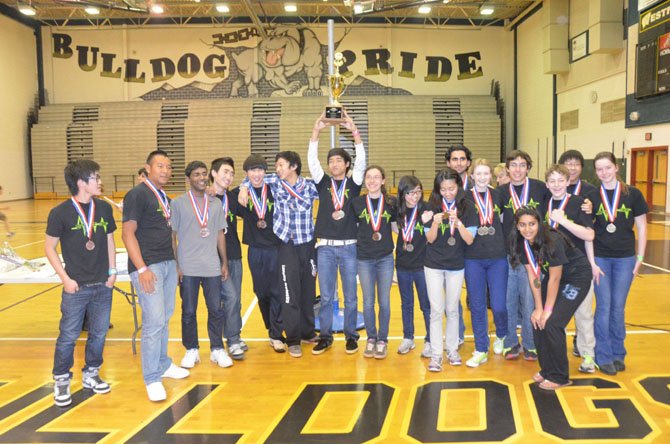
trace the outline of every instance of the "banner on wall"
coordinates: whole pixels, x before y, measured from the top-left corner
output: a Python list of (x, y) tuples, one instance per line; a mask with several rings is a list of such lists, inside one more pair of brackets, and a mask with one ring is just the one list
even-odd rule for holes
[[(277, 27), (261, 37), (255, 28), (250, 27), (219, 32), (191, 30), (192, 38), (184, 50), (175, 50), (167, 39), (152, 46), (138, 37), (135, 44), (132, 31), (126, 31), (132, 50), (118, 49), (119, 31), (88, 32), (55, 32), (51, 34), (51, 61), (54, 70), (63, 73), (74, 70), (89, 80), (105, 79), (130, 85), (137, 93), (134, 98), (149, 100), (200, 98), (327, 96), (327, 46), (323, 35), (325, 30), (299, 27)], [(336, 50), (343, 53), (345, 62), (339, 72), (348, 78), (346, 95), (422, 94), (439, 84), (457, 84), (454, 89), (460, 89), (460, 84), (480, 80), (480, 94), (487, 94), (491, 79), (483, 51), (467, 42), (460, 42), (446, 55), (440, 42), (433, 42), (434, 53), (419, 39), (399, 39), (390, 49), (387, 34), (379, 31), (346, 29), (336, 42)], [(374, 32), (382, 37), (376, 40), (369, 37)], [(163, 29), (154, 33), (169, 32)]]

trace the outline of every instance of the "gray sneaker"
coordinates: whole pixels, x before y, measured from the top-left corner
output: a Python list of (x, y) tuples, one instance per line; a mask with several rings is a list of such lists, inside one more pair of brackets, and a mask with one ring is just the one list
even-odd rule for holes
[(374, 357), (375, 353), (375, 349), (376, 341), (375, 339), (368, 339), (366, 343), (366, 346), (363, 353), (363, 357), (370, 358)]
[(376, 359), (382, 359), (386, 358), (387, 354), (387, 345), (386, 341), (377, 341), (375, 346), (374, 357)]
[(423, 349), (421, 353), (421, 357), (426, 358), (430, 358), (432, 355), (432, 350), (430, 342), (425, 342), (424, 345)]
[(82, 382), (83, 388), (92, 390), (95, 394), (103, 394), (108, 393), (112, 390), (109, 384), (102, 380), (98, 374), (84, 374)]
[(432, 357), (430, 362), (428, 366), (428, 370), (432, 372), (440, 372), (442, 369), (442, 358), (440, 357)]
[(240, 360), (244, 359), (244, 351), (238, 342), (234, 344), (229, 344), (228, 347), (228, 353), (232, 359), (236, 360)]
[(401, 343), (398, 349), (398, 353), (401, 354), (407, 354), (407, 353), (415, 348), (415, 344), (413, 340), (404, 338), (401, 342)]
[(64, 407), (70, 405), (72, 401), (70, 389), (70, 379), (68, 375), (64, 377), (59, 377), (55, 379), (54, 388), (54, 404), (59, 407)]
[(460, 355), (457, 351), (448, 352), (448, 356), (449, 364), (453, 366), (458, 366), (462, 364), (462, 361)]
[(298, 358), (302, 357), (302, 353), (301, 346), (299, 345), (292, 345), (288, 347), (288, 352), (291, 357)]
[(249, 349), (247, 344), (242, 340), (240, 340), (238, 344), (239, 344), (240, 348), (245, 352)]

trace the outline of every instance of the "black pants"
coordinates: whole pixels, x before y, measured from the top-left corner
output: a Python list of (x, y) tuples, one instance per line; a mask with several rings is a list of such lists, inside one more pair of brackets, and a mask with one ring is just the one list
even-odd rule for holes
[[(540, 373), (545, 379), (562, 385), (569, 381), (569, 369), (567, 353), (565, 328), (579, 306), (585, 298), (590, 288), (591, 278), (586, 276), (582, 277), (576, 276), (568, 282), (560, 284), (553, 311), (546, 324), (544, 330), (533, 328), (533, 334), (540, 367)], [(546, 299), (546, 284), (542, 291), (543, 304)]]
[(316, 275), (315, 242), (313, 240), (303, 244), (295, 245), (291, 242), (279, 246), (279, 272), (281, 280), (282, 304), (282, 316), (287, 345), (299, 345), (302, 339), (309, 339), (315, 336), (315, 326), (314, 305), (316, 294)]
[(282, 332), (281, 303), (279, 287), (280, 283), (278, 275), (278, 247), (265, 248), (249, 246), (248, 251), (248, 261), (253, 283), (253, 290), (257, 297), (260, 311), (266, 328), (271, 339), (283, 340)]

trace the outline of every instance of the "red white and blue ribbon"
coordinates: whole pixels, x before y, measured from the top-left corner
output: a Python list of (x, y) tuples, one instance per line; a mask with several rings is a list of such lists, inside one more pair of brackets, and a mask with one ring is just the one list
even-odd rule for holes
[[(559, 224), (555, 221), (551, 220), (551, 214), (553, 210), (553, 205), (554, 199), (550, 199), (548, 209), (549, 223), (552, 228), (557, 228)], [(566, 207), (570, 197), (570, 194), (566, 193), (566, 194), (561, 201), (557, 209), (562, 210), (564, 211), (565, 207)]]
[(297, 199), (301, 201), (306, 201), (300, 194), (304, 188), (304, 181), (300, 181), (300, 180), (296, 183), (296, 187), (291, 186), (289, 183), (284, 180), (281, 180), (281, 184), (286, 191), (292, 196)]
[(469, 177), (466, 173), (464, 180), (462, 181), (463, 189), (463, 190), (467, 190), (468, 189), (469, 181)]
[(529, 178), (526, 178), (521, 193), (521, 197), (518, 196), (512, 183), (509, 184), (509, 191), (511, 196), (514, 209), (515, 212), (519, 210), (522, 207), (527, 205), (529, 198), (530, 189)]
[(204, 196), (204, 207), (202, 210), (198, 205), (196, 200), (191, 190), (189, 190), (188, 193), (191, 204), (199, 224), (201, 228), (207, 227), (209, 214), (208, 210), (209, 204), (207, 197), (208, 196)]
[(94, 199), (91, 199), (88, 214), (89, 215), (85, 217), (83, 209), (73, 196), (71, 200), (75, 209), (81, 220), (86, 232), (87, 237), (89, 240), (92, 238), (94, 222), (95, 214), (95, 203)]
[(413, 238), (414, 231), (414, 227), (418, 216), (418, 206), (415, 206), (412, 211), (409, 222), (407, 219), (407, 214), (405, 214), (404, 219), (405, 224), (402, 229), (401, 233), (403, 240), (407, 243), (411, 243)]
[[(456, 205), (456, 200), (449, 202), (443, 197), (442, 200), (442, 207), (444, 212), (448, 212), (454, 209)], [(454, 238), (455, 228), (455, 224), (451, 223), (451, 221), (449, 222), (450, 228), (450, 236)]]
[(571, 194), (578, 196), (580, 195), (582, 187), (582, 182), (579, 178), (572, 193)]
[(617, 181), (612, 198), (612, 202), (608, 199), (605, 187), (601, 184), (600, 194), (602, 199), (603, 205), (607, 214), (610, 223), (614, 223), (617, 216), (617, 209), (619, 204), (621, 192), (620, 184), (618, 180)]
[(373, 209), (372, 204), (372, 200), (368, 193), (366, 197), (366, 203), (368, 212), (370, 215), (370, 221), (372, 228), (373, 232), (379, 232), (381, 227), (382, 214), (384, 211), (384, 194), (380, 195), (376, 210)]
[(227, 193), (225, 189), (221, 198), (222, 205), (224, 214), (224, 219), (228, 217), (229, 205), (229, 203)]
[(249, 188), (250, 194), (252, 201), (253, 206), (259, 220), (264, 220), (267, 207), (267, 184), (263, 183), (262, 188), (260, 199), (256, 193), (254, 188), (252, 187)]
[(540, 278), (540, 266), (535, 257), (531, 249), (530, 243), (526, 240), (524, 240), (524, 248), (527, 259), (530, 266), (535, 276), (539, 280)]
[(482, 226), (489, 225), (493, 225), (493, 206), (491, 194), (487, 186), (483, 200), (479, 194), (474, 187), (471, 191), (479, 211), (480, 225)]
[(143, 182), (149, 187), (156, 197), (163, 211), (163, 214), (166, 220), (170, 220), (171, 211), (169, 202), (167, 196), (163, 190), (157, 189), (151, 181), (147, 177)]
[(346, 176), (343, 180), (338, 188), (335, 181), (331, 176), (331, 194), (333, 205), (335, 210), (341, 210), (344, 205), (345, 195), (345, 191), (347, 179)]

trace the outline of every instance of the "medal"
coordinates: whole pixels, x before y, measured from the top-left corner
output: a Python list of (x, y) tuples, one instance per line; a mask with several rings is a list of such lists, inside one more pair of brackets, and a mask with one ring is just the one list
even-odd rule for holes
[(488, 229), (488, 235), (492, 235), (491, 236), (495, 235), (496, 231), (494, 227), (493, 226), (489, 226)]
[(167, 222), (167, 226), (170, 227), (170, 223), (169, 221), (171, 212), (170, 205), (168, 198), (164, 191), (156, 188), (150, 180), (147, 178), (142, 182), (149, 187), (156, 197), (162, 210), (163, 215)]
[[(442, 200), (442, 207), (447, 216), (448, 212), (455, 208), (456, 204), (455, 200), (450, 203), (443, 197)], [(454, 237), (455, 229), (455, 224), (451, 220), (449, 221), (450, 237), (448, 240), (448, 245), (453, 246), (456, 242)]]
[(418, 205), (412, 209), (409, 221), (407, 219), (407, 214), (404, 215), (404, 224), (401, 230), (401, 236), (404, 242), (404, 247), (405, 251), (412, 252), (414, 248), (411, 243), (413, 238), (415, 225), (418, 215)]
[(489, 234), (488, 227), (482, 226), (480, 226), (477, 230), (477, 234), (481, 236), (484, 236)]
[(534, 278), (533, 283), (534, 287), (539, 289), (541, 287), (541, 283), (539, 279), (538, 278)]
[(492, 225), (494, 213), (491, 193), (487, 186), (483, 200), (481, 197), (475, 186), (471, 191), (477, 207), (480, 221), (480, 227), (478, 230), (478, 235), (489, 235), (489, 228), (485, 225)]
[[(551, 228), (553, 228), (557, 229), (559, 224), (551, 219), (550, 217), (553, 210), (553, 205), (554, 199), (550, 199), (548, 209), (548, 213), (547, 213), (549, 221)], [(566, 194), (561, 201), (558, 208), (559, 209), (564, 211), (565, 207), (566, 207), (569, 200), (570, 194), (566, 193)]]
[(95, 245), (92, 239), (93, 230), (94, 226), (95, 210), (95, 203), (94, 199), (91, 199), (87, 216), (84, 215), (83, 209), (73, 196), (71, 196), (71, 200), (85, 231), (85, 235), (88, 240), (85, 245), (87, 250), (90, 251), (94, 249)]
[(414, 251), (414, 246), (410, 243), (404, 243), (403, 248), (406, 251), (410, 253)]
[(331, 195), (333, 206), (335, 210), (332, 214), (332, 218), (335, 220), (339, 220), (344, 218), (345, 214), (342, 209), (344, 205), (345, 193), (347, 178), (345, 177), (338, 188), (335, 181), (331, 176)]
[(253, 208), (258, 218), (256, 225), (259, 229), (264, 229), (268, 226), (265, 220), (264, 220), (267, 209), (267, 185), (263, 182), (260, 198), (256, 193), (255, 189), (252, 186), (249, 190)]
[(204, 238), (208, 236), (210, 232), (207, 228), (208, 222), (208, 214), (209, 201), (207, 196), (203, 196), (204, 204), (204, 208), (200, 209), (191, 190), (189, 190), (188, 193), (190, 202), (196, 216), (196, 218), (200, 226), (200, 236)]
[(456, 243), (456, 239), (452, 236), (450, 236), (447, 241), (448, 245), (450, 246), (454, 246)]
[(540, 264), (536, 260), (531, 248), (530, 244), (528, 240), (524, 240), (524, 248), (527, 259), (530, 266), (533, 272), (534, 276), (533, 284), (536, 288), (540, 288), (541, 281), (540, 278)]
[(518, 196), (515, 190), (514, 186), (510, 181), (509, 188), (509, 192), (512, 199), (513, 208), (515, 213), (520, 208), (527, 205), (529, 198), (530, 187), (529, 178), (526, 178), (522, 188), (521, 197)]
[(373, 233), (372, 238), (375, 242), (381, 240), (382, 236), (379, 232), (381, 227), (382, 217), (384, 210), (384, 197), (382, 193), (379, 198), (377, 205), (377, 209), (374, 211), (372, 204), (372, 200), (368, 194), (366, 197), (366, 204), (368, 212), (370, 216), (370, 224), (372, 228)]
[(619, 181), (616, 182), (611, 202), (608, 198), (605, 187), (601, 183), (600, 193), (604, 208), (606, 212), (609, 223), (606, 227), (606, 231), (611, 234), (616, 231), (616, 226), (614, 225), (617, 215), (617, 207), (618, 209), (621, 194), (621, 190)]

